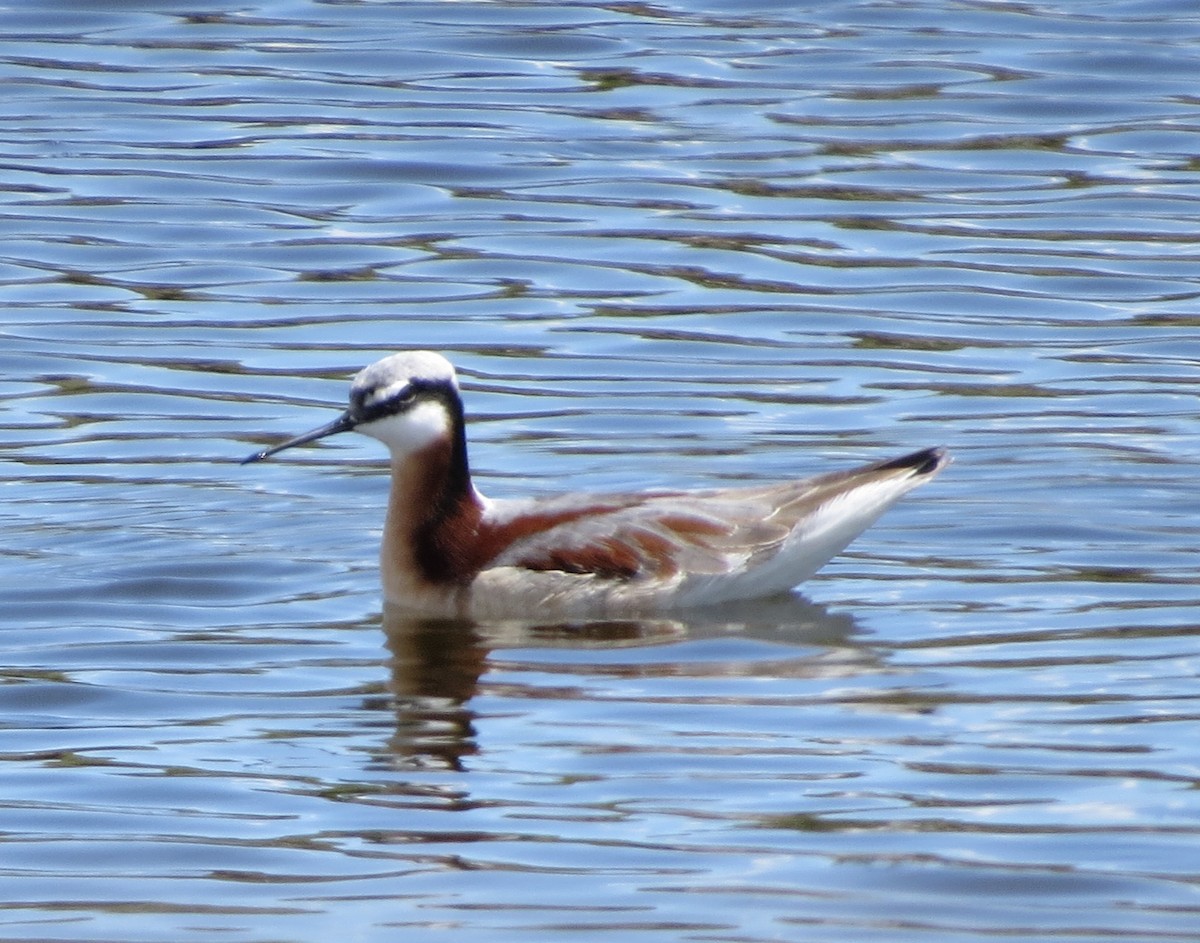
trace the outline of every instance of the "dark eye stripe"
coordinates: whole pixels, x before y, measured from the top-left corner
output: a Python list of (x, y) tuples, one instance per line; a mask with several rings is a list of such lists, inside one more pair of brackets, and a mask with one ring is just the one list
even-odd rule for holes
[(385, 399), (372, 402), (367, 402), (375, 391), (371, 389), (354, 390), (351, 394), (350, 403), (351, 412), (357, 422), (364, 423), (405, 412), (419, 401), (432, 398), (457, 398), (457, 394), (449, 382), (414, 379)]
[(385, 399), (371, 399), (376, 391), (369, 389), (352, 391), (350, 403), (352, 413), (358, 422), (368, 422), (404, 411), (411, 406), (415, 398), (415, 392), (411, 386), (407, 386)]

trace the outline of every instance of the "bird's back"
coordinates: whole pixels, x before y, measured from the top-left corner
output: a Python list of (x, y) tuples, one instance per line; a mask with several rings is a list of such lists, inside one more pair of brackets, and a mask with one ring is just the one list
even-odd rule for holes
[(480, 613), (515, 607), (578, 613), (676, 608), (785, 592), (812, 575), (905, 493), (937, 474), (947, 460), (939, 450), (925, 450), (896, 460), (783, 484), (697, 491), (575, 495), (529, 501), (494, 501), (484, 525), (511, 536), (500, 551), (482, 568), (470, 587), (470, 611)]

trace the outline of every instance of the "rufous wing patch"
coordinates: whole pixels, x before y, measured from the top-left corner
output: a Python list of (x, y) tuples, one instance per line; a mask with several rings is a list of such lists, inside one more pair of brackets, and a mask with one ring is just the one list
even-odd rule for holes
[(586, 527), (556, 529), (544, 534), (543, 540), (533, 539), (527, 548), (513, 556), (512, 564), (531, 570), (555, 570), (579, 574), (592, 574), (601, 578), (628, 580), (643, 578), (669, 579), (684, 571), (716, 573), (727, 572), (732, 559), (725, 545), (733, 534), (729, 524), (708, 516), (687, 514), (676, 510), (659, 514), (650, 513), (650, 507), (641, 506), (634, 517), (616, 513), (590, 518)]
[(610, 536), (590, 544), (568, 548), (554, 548), (537, 555), (531, 555), (518, 560), (517, 565), (530, 570), (554, 570), (576, 574), (589, 574), (608, 579), (629, 579), (637, 575), (643, 569), (642, 562), (634, 548)]

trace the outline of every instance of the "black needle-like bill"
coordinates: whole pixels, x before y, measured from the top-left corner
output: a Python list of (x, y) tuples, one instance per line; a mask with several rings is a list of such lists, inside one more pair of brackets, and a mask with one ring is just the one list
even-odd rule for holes
[(294, 446), (305, 444), (335, 434), (352, 430), (357, 424), (357, 420), (352, 417), (350, 413), (346, 412), (333, 421), (323, 426), (285, 441), (279, 444), (253, 454), (242, 460), (241, 465), (261, 461), (279, 452)]

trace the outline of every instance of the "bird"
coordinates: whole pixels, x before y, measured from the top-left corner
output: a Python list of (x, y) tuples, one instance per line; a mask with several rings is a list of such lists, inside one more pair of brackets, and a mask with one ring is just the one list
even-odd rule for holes
[(351, 382), (348, 408), (329, 423), (248, 456), (241, 464), (261, 461), (284, 450), (353, 430), (381, 441), (390, 451), (391, 481), (380, 556), (381, 582), (386, 603), (418, 615), (442, 619), (599, 618), (653, 613), (782, 594), (791, 591), (841, 551), (905, 493), (935, 477), (950, 460), (943, 448), (927, 448), (890, 460), (788, 482), (690, 490), (654, 490), (623, 493), (570, 493), (549, 497), (488, 499), (474, 485), (470, 471), (463, 400), (454, 366), (438, 352), (421, 350), (394, 353), (362, 369)]

